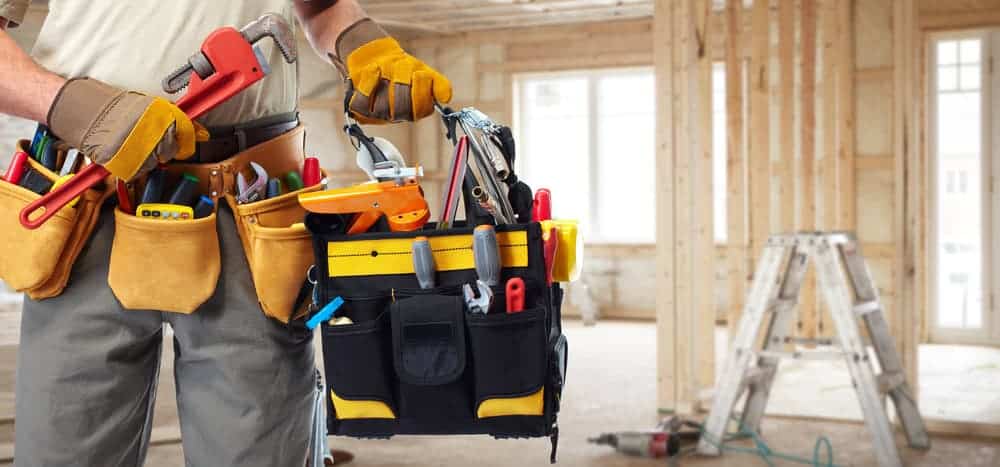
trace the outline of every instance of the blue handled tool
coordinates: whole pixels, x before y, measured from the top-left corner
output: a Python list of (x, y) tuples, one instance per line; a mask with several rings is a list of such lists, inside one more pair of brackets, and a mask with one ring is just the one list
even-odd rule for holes
[(338, 296), (325, 306), (316, 314), (307, 321), (306, 325), (308, 329), (313, 330), (321, 324), (322, 322), (330, 320), (339, 308), (344, 304), (344, 300)]

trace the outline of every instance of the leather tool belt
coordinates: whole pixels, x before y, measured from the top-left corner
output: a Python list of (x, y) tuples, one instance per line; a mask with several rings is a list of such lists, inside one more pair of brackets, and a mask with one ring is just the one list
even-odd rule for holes
[[(167, 186), (175, 186), (186, 173), (198, 177), (198, 192), (213, 199), (216, 207), (224, 200), (234, 215), (263, 313), (285, 323), (306, 310), (294, 310), (297, 296), (312, 260), (311, 237), (303, 225), (305, 212), (298, 203), (298, 194), (321, 189), (321, 184), (253, 203), (239, 205), (236, 201), (236, 175), (254, 161), (263, 167), (271, 177), (282, 177), (291, 171), (301, 171), (304, 159), (304, 127), (297, 126), (218, 162), (198, 163), (184, 162), (167, 165)], [(221, 261), (217, 228), (218, 209), (208, 217), (185, 220), (167, 220), (136, 216), (115, 208), (116, 229), (110, 260), (108, 284), (125, 309), (192, 313), (214, 294), (221, 270)], [(93, 230), (104, 202), (113, 194), (113, 183), (106, 183), (85, 193), (79, 202), (64, 208), (39, 230), (29, 231), (16, 222), (19, 210), (41, 196), (19, 186), (0, 182), (0, 218), (7, 219), (0, 230), (0, 278), (13, 288), (25, 292), (36, 300), (60, 295), (67, 284), (73, 264)], [(58, 176), (30, 159), (31, 168), (54, 181)], [(263, 132), (244, 131), (244, 139), (248, 144)], [(278, 132), (287, 121), (267, 126), (266, 131)], [(20, 141), (19, 149), (26, 149), (30, 142)]]

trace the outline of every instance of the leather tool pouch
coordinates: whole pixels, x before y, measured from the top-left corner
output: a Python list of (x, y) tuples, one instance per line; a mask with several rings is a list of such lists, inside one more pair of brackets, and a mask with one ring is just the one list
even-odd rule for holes
[[(319, 185), (254, 203), (238, 204), (235, 197), (236, 175), (252, 162), (260, 164), (271, 177), (282, 177), (290, 171), (301, 171), (304, 159), (304, 128), (300, 127), (266, 142), (252, 147), (228, 159), (214, 163), (175, 163), (167, 166), (172, 181), (189, 172), (200, 180), (199, 190), (219, 202), (225, 201), (232, 210), (262, 310), (268, 316), (285, 323), (304, 313), (294, 309), (297, 296), (312, 260), (310, 234), (301, 224), (306, 214), (296, 201), (299, 193), (321, 189)], [(140, 218), (117, 212), (118, 224), (109, 280), (116, 295), (126, 308), (192, 313), (215, 293), (221, 262), (216, 224), (217, 215), (193, 221), (162, 221)], [(155, 251), (171, 258), (160, 258)]]
[(206, 218), (182, 221), (154, 219), (135, 216), (115, 209), (116, 226), (110, 261), (108, 282), (113, 292), (126, 310), (151, 310), (182, 313), (192, 313), (213, 295), (221, 270), (220, 250), (216, 227), (217, 214), (213, 214)]
[[(323, 305), (339, 296), (346, 301), (336, 316), (350, 318), (353, 324), (322, 324), (324, 364), (330, 390), (328, 428), (329, 434), (359, 437), (388, 437), (399, 434), (432, 435), (459, 434), (488, 434), (499, 438), (548, 436), (557, 441), (556, 418), (566, 370), (566, 341), (561, 331), (561, 288), (546, 286), (540, 227), (538, 223), (498, 226), (497, 231), (503, 265), (501, 283), (518, 276), (526, 283), (525, 311), (507, 315), (503, 286), (495, 288), (490, 314), (470, 314), (462, 297), (461, 286), (476, 279), (472, 251), (472, 228), (463, 228), (400, 233), (371, 233), (348, 236), (328, 233), (326, 222), (336, 222), (334, 218), (309, 214), (307, 224), (313, 232), (316, 257), (316, 297)], [(437, 269), (437, 288), (420, 289), (413, 271), (411, 245), (416, 235), (429, 237)]]
[[(62, 293), (68, 283), (72, 267), (93, 231), (99, 215), (101, 205), (112, 192), (103, 184), (85, 192), (75, 206), (66, 206), (36, 231), (27, 229), (18, 222), (21, 209), (42, 196), (25, 188), (0, 180), (0, 218), (4, 219), (4, 228), (0, 229), (0, 278), (10, 287), (17, 291), (24, 292), (31, 298), (37, 300), (54, 297)], [(59, 177), (29, 157), (28, 162), (30, 167), (53, 182)], [(27, 152), (29, 141), (23, 140), (17, 143), (17, 150)]]

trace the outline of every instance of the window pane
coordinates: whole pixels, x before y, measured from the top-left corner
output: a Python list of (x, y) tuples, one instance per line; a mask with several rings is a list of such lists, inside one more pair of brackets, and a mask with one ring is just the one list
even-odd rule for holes
[(970, 65), (963, 65), (960, 70), (960, 88), (963, 90), (978, 90), (980, 86), (980, 81), (981, 75), (980, 66), (976, 65), (968, 66)]
[(941, 91), (952, 91), (957, 90), (958, 79), (957, 75), (959, 69), (955, 66), (943, 66), (938, 68), (937, 80), (938, 84), (938, 89)]
[(983, 270), (982, 205), (983, 199), (980, 181), (983, 173), (981, 147), (982, 130), (980, 100), (981, 96), (978, 92), (938, 94), (936, 123), (937, 139), (937, 186), (936, 253), (937, 259), (936, 284), (937, 325), (946, 328), (975, 329), (982, 326), (983, 301)]
[(981, 45), (979, 39), (973, 39), (971, 40), (963, 40), (960, 44), (960, 62), (963, 64), (977, 64), (981, 62), (981, 50), (980, 52)]
[(520, 120), (519, 161), (526, 179), (534, 189), (547, 187), (553, 191), (553, 215), (559, 218), (580, 220), (583, 235), (589, 235), (589, 178), (588, 105), (589, 96), (587, 78), (570, 76), (553, 78), (533, 78), (523, 81), (521, 85)]
[(937, 59), (938, 65), (945, 65), (957, 63), (958, 55), (958, 47), (956, 41), (940, 41), (937, 46)]
[(600, 77), (597, 86), (597, 121), (598, 159), (597, 163), (599, 236), (601, 240), (611, 242), (655, 242), (655, 88), (653, 72), (644, 72)]

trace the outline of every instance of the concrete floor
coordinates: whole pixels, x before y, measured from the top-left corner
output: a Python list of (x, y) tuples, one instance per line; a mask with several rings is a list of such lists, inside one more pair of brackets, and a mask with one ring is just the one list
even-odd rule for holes
[[(663, 462), (630, 459), (613, 453), (607, 448), (588, 445), (586, 439), (601, 432), (652, 427), (655, 423), (655, 326), (646, 323), (604, 322), (589, 328), (572, 321), (566, 325), (571, 348), (570, 372), (561, 421), (560, 465), (573, 466), (655, 466)], [(331, 438), (332, 447), (353, 451), (357, 456), (352, 466), (546, 466), (549, 446), (547, 440), (496, 441), (486, 437), (446, 437), (436, 438), (398, 437), (388, 441), (366, 441)], [(824, 434), (832, 441), (838, 465), (874, 466), (870, 440), (862, 426), (848, 423), (824, 423), (768, 419), (764, 425), (764, 436), (774, 450), (807, 456), (811, 454), (816, 438)], [(170, 363), (173, 357), (167, 344), (154, 423), (153, 441), (146, 465), (152, 467), (184, 465), (177, 427)], [(933, 450), (925, 453), (902, 448), (907, 466), (1000, 466), (1000, 442), (935, 438)], [(0, 313), (0, 463), (13, 452), (13, 380), (16, 349), (16, 313)], [(746, 454), (730, 453), (720, 458), (684, 457), (679, 464), (697, 466), (748, 466), (767, 465), (763, 461)], [(777, 461), (778, 466), (795, 464)]]

